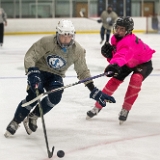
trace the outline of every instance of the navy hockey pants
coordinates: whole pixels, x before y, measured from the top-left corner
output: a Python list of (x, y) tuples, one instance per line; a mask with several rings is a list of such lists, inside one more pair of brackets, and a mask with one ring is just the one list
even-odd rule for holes
[[(16, 112), (15, 113), (14, 120), (19, 123), (21, 123), (34, 107), (33, 113), (38, 116), (40, 116), (39, 109), (36, 101), (28, 106), (24, 107), (21, 106), (22, 104), (31, 100), (36, 97), (35, 93), (33, 92), (29, 86), (28, 85), (27, 92), (28, 94), (25, 99), (21, 101), (17, 108)], [(48, 72), (45, 72), (41, 71), (41, 76), (43, 84), (44, 89), (47, 91), (64, 86), (62, 77), (58, 75), (53, 74)], [(57, 91), (50, 94), (41, 101), (42, 108), (43, 110), (43, 114), (45, 114), (51, 110), (55, 105), (59, 103), (62, 97), (63, 90), (59, 91)]]

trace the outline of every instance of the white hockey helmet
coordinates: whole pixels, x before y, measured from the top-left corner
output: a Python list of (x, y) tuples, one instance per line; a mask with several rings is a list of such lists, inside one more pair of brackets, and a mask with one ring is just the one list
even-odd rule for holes
[[(63, 19), (59, 21), (57, 26), (56, 29), (57, 41), (60, 47), (65, 48), (67, 48), (73, 45), (74, 44), (75, 34), (75, 29), (71, 21), (69, 20), (65, 20)], [(65, 44), (61, 42), (59, 37), (60, 35), (64, 35), (68, 36), (66, 35), (72, 36), (72, 38), (70, 42), (69, 43), (65, 43)]]
[(59, 21), (57, 26), (56, 29), (57, 33), (60, 34), (65, 34), (63, 35), (67, 34), (65, 35), (69, 34), (74, 35), (75, 33), (75, 27), (74, 27), (72, 22), (69, 20), (65, 20), (63, 19)]

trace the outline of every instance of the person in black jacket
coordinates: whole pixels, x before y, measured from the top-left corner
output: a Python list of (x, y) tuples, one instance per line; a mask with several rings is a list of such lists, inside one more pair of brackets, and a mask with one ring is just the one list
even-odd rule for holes
[(4, 25), (7, 26), (7, 15), (3, 9), (1, 7), (0, 9), (0, 46), (4, 45), (3, 44), (4, 30)]

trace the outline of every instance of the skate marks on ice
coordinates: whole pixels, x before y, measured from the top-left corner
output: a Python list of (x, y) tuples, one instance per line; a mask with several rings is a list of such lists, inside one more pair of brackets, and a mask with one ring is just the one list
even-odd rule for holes
[[(126, 122), (121, 125), (119, 125), (118, 115), (121, 109), (121, 105), (123, 101), (123, 96), (126, 90), (129, 79), (125, 81), (114, 95), (117, 101), (117, 104), (109, 104), (96, 116), (92, 119), (86, 121), (86, 112), (92, 108), (94, 104), (93, 100), (89, 98), (89, 90), (82, 84), (65, 90), (61, 103), (56, 106), (45, 118), (47, 132), (49, 143), (55, 146), (55, 151), (52, 159), (59, 160), (55, 153), (60, 149), (65, 150), (65, 155), (64, 160), (107, 160), (121, 160), (119, 159), (128, 160), (151, 160), (149, 159), (158, 160), (160, 156), (159, 150), (160, 138), (160, 116), (159, 107), (160, 87), (159, 83), (160, 79), (160, 67), (159, 63), (160, 57), (160, 46), (152, 40), (155, 39), (160, 40), (154, 35), (139, 35), (139, 37), (143, 39), (158, 51), (154, 56), (153, 61), (153, 65), (154, 69), (152, 73), (145, 81), (142, 87), (143, 87), (138, 99), (129, 114)], [(45, 142), (43, 135), (41, 120), (38, 120), (38, 128), (37, 132), (30, 135), (27, 135), (22, 123), (15, 134), (15, 135), (9, 138), (5, 138), (4, 134), (6, 127), (13, 117), (14, 112), (20, 100), (25, 97), (26, 84), (27, 84), (23, 69), (23, 57), (26, 51), (34, 41), (38, 40), (42, 36), (38, 35), (32, 36), (19, 36), (16, 38), (18, 42), (15, 43), (15, 36), (5, 36), (5, 43), (2, 50), (6, 51), (2, 53), (0, 49), (0, 77), (5, 77), (0, 79), (0, 95), (1, 99), (0, 104), (1, 108), (0, 125), (1, 130), (0, 143), (0, 159), (9, 160), (23, 160), (44, 160), (48, 159), (47, 156)], [(105, 59), (100, 54), (97, 48), (100, 48), (99, 41), (99, 35), (93, 35), (76, 35), (76, 39), (81, 42), (86, 49), (87, 62), (93, 76), (103, 72), (103, 70), (107, 64)], [(67, 84), (78, 81), (72, 67), (67, 74), (67, 76), (64, 81)], [(101, 90), (108, 79), (105, 76), (94, 81), (96, 86)], [(90, 39), (92, 39), (92, 46), (90, 40)]]

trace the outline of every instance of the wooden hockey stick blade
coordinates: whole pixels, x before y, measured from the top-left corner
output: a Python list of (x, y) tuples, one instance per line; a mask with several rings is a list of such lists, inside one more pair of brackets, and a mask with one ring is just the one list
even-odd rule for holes
[(84, 14), (83, 11), (80, 11), (79, 13), (82, 18), (89, 19), (87, 20), (97, 21), (97, 20), (85, 17), (84, 18)]
[(84, 16), (82, 9), (79, 13), (81, 17), (85, 17)]

